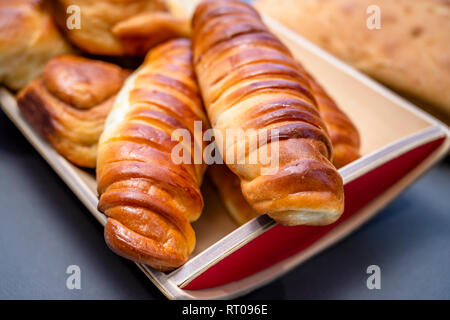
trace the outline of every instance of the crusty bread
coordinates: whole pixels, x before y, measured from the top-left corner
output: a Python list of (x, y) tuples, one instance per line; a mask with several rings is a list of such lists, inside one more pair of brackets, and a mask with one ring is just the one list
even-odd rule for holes
[[(194, 139), (195, 120), (201, 123), (204, 130), (208, 127), (194, 75), (192, 64), (191, 42), (186, 39), (177, 39), (165, 43), (151, 50), (142, 66), (129, 77), (119, 94), (105, 125), (105, 129), (100, 139), (97, 166), (98, 191), (100, 198), (98, 208), (109, 218), (105, 227), (105, 239), (111, 250), (124, 257), (163, 270), (172, 269), (184, 264), (195, 245), (195, 235), (190, 223), (200, 216), (203, 204), (200, 186), (206, 165), (204, 163), (174, 162), (172, 152), (178, 143), (172, 139), (174, 130), (183, 129)], [(202, 150), (204, 142), (191, 139), (191, 143)], [(194, 148), (190, 147), (186, 154), (193, 157)]]
[(84, 167), (95, 168), (98, 140), (102, 132), (106, 118), (113, 105), (115, 97), (129, 73), (115, 65), (101, 61), (74, 56), (60, 56), (54, 58), (45, 66), (42, 77), (37, 78), (20, 91), (17, 97), (18, 105), (22, 113), (31, 125), (45, 138), (49, 141), (56, 150), (74, 164)]
[[(226, 164), (240, 178), (243, 195), (257, 213), (269, 215), (278, 222), (287, 225), (325, 225), (336, 221), (343, 212), (344, 199), (342, 178), (330, 162), (332, 154), (332, 145), (325, 125), (321, 118), (309, 81), (309, 76), (294, 59), (289, 51), (266, 27), (255, 10), (244, 2), (232, 0), (218, 0), (200, 2), (193, 17), (193, 47), (195, 68), (208, 116), (215, 131), (226, 137), (227, 131), (236, 129), (264, 132), (270, 140), (255, 145), (256, 135), (237, 141), (225, 142), (226, 152), (220, 152)], [(262, 172), (269, 166), (261, 162), (250, 163), (249, 159), (266, 145), (274, 146), (271, 134), (277, 130), (279, 134), (278, 150), (273, 153), (279, 155), (278, 166), (267, 175)], [(247, 146), (238, 158), (228, 156), (228, 150), (236, 150), (239, 145)]]
[[(260, 11), (273, 17), (328, 51), (377, 79), (398, 90), (419, 98), (438, 107), (450, 116), (450, 0), (256, 0), (255, 5)], [(370, 5), (378, 5), (381, 10), (381, 29), (368, 30), (366, 23), (371, 14), (365, 12)]]
[(18, 90), (22, 88), (32, 80), (40, 75), (45, 65), (52, 57), (71, 52), (72, 50), (68, 43), (62, 37), (53, 22), (42, 1), (36, 0), (2, 0), (0, 3), (0, 83), (2, 83), (11, 89)]

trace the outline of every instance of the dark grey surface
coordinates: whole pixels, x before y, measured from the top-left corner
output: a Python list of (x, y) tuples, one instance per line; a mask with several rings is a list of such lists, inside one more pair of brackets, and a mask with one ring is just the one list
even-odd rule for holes
[[(137, 268), (134, 264), (111, 253), (104, 243), (101, 227), (60, 179), (22, 136), (4, 114), (0, 112), (0, 299), (163, 299), (163, 296)], [(277, 281), (244, 297), (251, 299), (367, 299), (433, 299), (450, 299), (450, 167), (448, 163), (440, 165), (431, 171), (368, 224), (342, 242), (307, 262)], [(366, 267), (373, 264), (379, 265), (381, 269), (381, 290), (368, 290), (366, 286)], [(81, 267), (81, 290), (67, 290), (66, 285), (66, 267), (74, 264)]]

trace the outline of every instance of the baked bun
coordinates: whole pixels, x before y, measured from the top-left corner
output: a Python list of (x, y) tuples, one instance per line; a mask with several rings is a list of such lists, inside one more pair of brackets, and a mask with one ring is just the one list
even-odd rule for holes
[[(344, 208), (344, 198), (342, 178), (330, 161), (332, 154), (332, 144), (325, 125), (320, 116), (317, 104), (309, 82), (309, 76), (297, 63), (287, 48), (268, 30), (255, 10), (244, 2), (234, 0), (202, 1), (196, 9), (193, 19), (193, 44), (195, 68), (208, 116), (215, 131), (225, 138), (229, 130), (252, 130), (268, 137), (265, 143), (254, 143), (262, 136), (252, 135), (241, 141), (230, 141), (223, 144), (227, 151), (220, 152), (228, 167), (239, 177), (244, 197), (258, 214), (267, 214), (280, 223), (287, 225), (324, 225), (332, 223), (340, 217)], [(278, 164), (275, 168), (260, 161), (252, 164), (250, 158), (268, 146), (272, 147), (278, 131)], [(235, 160), (235, 151), (230, 160), (228, 151), (237, 149), (244, 144), (246, 148)]]
[[(329, 131), (333, 147), (333, 164), (336, 168), (340, 168), (359, 158), (360, 139), (358, 131), (350, 119), (336, 104), (333, 100), (310, 74), (310, 84), (315, 97), (322, 117)], [(242, 193), (239, 178), (228, 169), (226, 165), (219, 164), (208, 167), (208, 174), (219, 193), (229, 213), (239, 226), (254, 218), (259, 214), (249, 205)]]
[[(165, 43), (151, 50), (142, 66), (131, 75), (117, 97), (114, 107), (108, 117), (105, 128), (100, 140), (97, 167), (98, 192), (100, 197), (98, 207), (108, 218), (105, 228), (105, 241), (112, 250), (119, 255), (134, 261), (146, 264), (160, 270), (170, 270), (183, 264), (195, 247), (195, 235), (190, 223), (200, 216), (203, 206), (203, 200), (200, 190), (203, 175), (206, 167), (204, 163), (195, 163), (193, 151), (197, 148), (202, 151), (205, 142), (195, 139), (194, 130), (196, 123), (201, 123), (204, 131), (208, 126), (193, 71), (191, 45), (188, 39), (177, 39)], [(190, 139), (190, 143), (186, 141), (184, 154), (188, 156), (187, 161), (176, 162), (171, 154), (179, 144), (174, 138), (174, 130), (183, 130)]]
[(42, 136), (46, 138), (59, 153), (78, 166), (94, 168), (96, 164), (97, 146), (99, 137), (103, 130), (105, 120), (113, 104), (115, 97), (129, 73), (117, 66), (109, 63), (75, 56), (59, 56), (51, 60), (44, 68), (43, 75), (24, 88), (17, 96), (18, 105), (22, 113), (27, 120)]
[[(168, 39), (189, 36), (189, 21), (184, 17), (173, 14), (163, 0), (98, 0), (94, 1), (82, 0), (57, 0), (51, 2), (55, 19), (70, 41), (80, 49), (91, 54), (117, 56), (144, 56), (151, 47)], [(77, 5), (80, 9), (80, 16), (81, 28), (69, 30), (66, 26), (67, 15), (66, 10), (69, 5)]]
[(35, 0), (2, 0), (0, 3), (0, 82), (13, 90), (18, 90), (40, 75), (45, 65), (52, 57), (71, 52), (72, 49), (59, 33), (50, 16), (44, 7), (43, 1)]

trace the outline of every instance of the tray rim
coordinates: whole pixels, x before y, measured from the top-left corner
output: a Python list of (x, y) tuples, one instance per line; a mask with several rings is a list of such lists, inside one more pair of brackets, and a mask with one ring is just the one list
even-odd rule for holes
[[(168, 274), (157, 271), (141, 264), (135, 263), (159, 289), (164, 294), (170, 299), (223, 298), (230, 298), (242, 295), (274, 280), (310, 257), (342, 239), (373, 216), (382, 207), (390, 201), (386, 201), (375, 209), (365, 220), (338, 236), (334, 235), (347, 224), (347, 222), (331, 231), (324, 237), (326, 241), (320, 240), (313, 244), (310, 252), (309, 248), (282, 261), (243, 280), (259, 279), (253, 285), (238, 287), (242, 280), (214, 288), (191, 291), (179, 287), (186, 284), (218, 261), (224, 258), (275, 225), (274, 221), (266, 216), (257, 217), (232, 232), (188, 261), (185, 265)], [(277, 30), (292, 40), (354, 78), (390, 100), (398, 106), (407, 110), (430, 123), (430, 126), (389, 144), (338, 170), (346, 183), (351, 181), (398, 156), (420, 145), (444, 136), (447, 140), (420, 165), (392, 187), (397, 187), (397, 191), (391, 198), (391, 200), (447, 153), (450, 147), (450, 130), (446, 125), (420, 109), (379, 83), (338, 59), (275, 20), (264, 15), (264, 19), (269, 28)], [(93, 194), (69, 162), (60, 155), (40, 137), (33, 130), (20, 115), (14, 96), (4, 88), (0, 88), (0, 106), (14, 124), (101, 224), (105, 225), (106, 217), (97, 210), (97, 195)], [(280, 271), (271, 274), (269, 273), (284, 263), (284, 268)], [(223, 251), (223, 245), (230, 245), (227, 251)], [(221, 288), (232, 287), (232, 293)], [(201, 264), (197, 264), (200, 259), (206, 260)], [(371, 204), (361, 210), (366, 210)]]

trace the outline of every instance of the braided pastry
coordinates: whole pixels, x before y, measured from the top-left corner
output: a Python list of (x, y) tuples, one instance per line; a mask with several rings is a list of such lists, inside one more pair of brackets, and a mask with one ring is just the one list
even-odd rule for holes
[[(279, 133), (279, 169), (269, 174), (262, 174), (262, 169), (268, 169), (264, 164), (249, 164), (247, 160), (252, 153), (259, 150), (260, 145), (254, 150), (246, 148), (243, 159), (236, 161), (229, 160), (226, 152), (222, 153), (225, 163), (239, 177), (244, 196), (256, 212), (260, 214), (266, 213), (280, 223), (287, 225), (324, 225), (334, 222), (342, 214), (344, 206), (343, 184), (342, 179), (329, 160), (332, 155), (332, 145), (325, 125), (320, 117), (314, 96), (306, 72), (299, 67), (288, 50), (274, 35), (269, 32), (254, 9), (249, 5), (240, 1), (206, 1), (199, 4), (193, 18), (193, 46), (195, 67), (210, 122), (214, 129), (225, 137), (228, 129), (252, 129), (267, 132), (267, 136), (271, 137), (271, 129), (277, 129)], [(238, 148), (236, 144), (230, 144), (232, 148)], [(239, 164), (240, 160), (246, 160), (244, 164)]]
[(84, 167), (95, 168), (98, 140), (103, 130), (105, 120), (113, 104), (115, 97), (129, 73), (117, 66), (109, 63), (73, 56), (59, 56), (51, 60), (44, 68), (43, 76), (33, 81), (20, 92), (17, 97), (18, 105), (23, 115), (36, 130), (53, 145), (56, 150), (74, 164)]
[[(194, 76), (192, 64), (191, 42), (185, 38), (170, 41), (151, 50), (142, 66), (131, 75), (122, 89), (108, 118), (100, 141), (97, 168), (98, 191), (100, 198), (98, 207), (108, 218), (105, 228), (105, 239), (109, 247), (118, 254), (131, 260), (146, 264), (160, 270), (170, 270), (183, 264), (193, 250), (195, 243), (195, 235), (190, 223), (198, 218), (204, 203), (199, 188), (206, 165), (187, 163), (176, 164), (172, 159), (171, 153), (177, 142), (170, 139), (175, 129), (186, 129), (192, 136), (194, 132), (194, 121), (201, 121), (203, 129), (207, 128), (207, 121), (202, 106)], [(203, 141), (192, 141), (193, 146), (203, 148)]]

